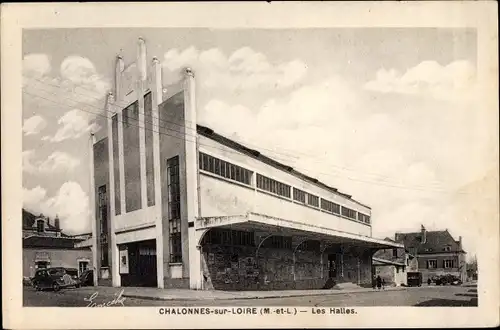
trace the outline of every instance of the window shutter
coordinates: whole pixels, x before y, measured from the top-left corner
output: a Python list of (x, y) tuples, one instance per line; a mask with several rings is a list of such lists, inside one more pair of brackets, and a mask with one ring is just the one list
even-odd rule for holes
[(443, 260), (443, 268), (446, 268), (446, 260)]

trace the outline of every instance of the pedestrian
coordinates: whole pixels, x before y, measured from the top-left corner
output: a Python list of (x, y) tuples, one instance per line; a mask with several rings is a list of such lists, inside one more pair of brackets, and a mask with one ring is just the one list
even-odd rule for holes
[(372, 282), (372, 287), (375, 291), (376, 287), (376, 277), (377, 276), (373, 275)]
[(385, 279), (382, 279), (382, 289), (385, 290)]
[(430, 287), (432, 281), (430, 280), (432, 279), (428, 278), (427, 283)]
[(382, 280), (379, 274), (376, 279), (377, 287), (378, 290), (382, 289), (381, 288), (382, 282)]

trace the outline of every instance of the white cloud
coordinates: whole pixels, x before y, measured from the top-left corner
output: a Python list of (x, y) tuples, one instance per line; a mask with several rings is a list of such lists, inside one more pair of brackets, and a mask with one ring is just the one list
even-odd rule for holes
[(380, 69), (377, 73), (375, 79), (364, 84), (366, 89), (383, 93), (397, 93), (415, 95), (427, 95), (438, 99), (449, 100), (454, 100), (473, 99), (476, 95), (475, 74), (476, 76), (475, 68), (469, 61), (456, 61), (444, 66), (434, 61), (425, 61), (409, 69), (403, 74), (394, 69)]
[(94, 122), (90, 116), (77, 109), (74, 109), (64, 114), (58, 121), (59, 128), (53, 137), (48, 138), (49, 141), (56, 142), (60, 142), (69, 139), (76, 139), (82, 136), (87, 133), (95, 132), (101, 128)]
[[(24, 89), (26, 92), (24, 96), (26, 101), (25, 108), (35, 107), (49, 112), (71, 111), (65, 113), (57, 122), (60, 126), (53, 136), (44, 136), (41, 140), (54, 142), (58, 142), (68, 139), (81, 137), (86, 132), (99, 129), (98, 125), (93, 122), (103, 113), (105, 96), (110, 87), (109, 79), (99, 74), (94, 65), (89, 59), (79, 56), (68, 56), (62, 61), (58, 76), (54, 77), (50, 75), (48, 70), (38, 70), (38, 76), (27, 76)], [(28, 63), (35, 62), (31, 59)], [(30, 68), (34, 65), (26, 66)]]
[(95, 66), (89, 59), (79, 56), (68, 56), (62, 61), (60, 68), (60, 74), (64, 81), (70, 82), (75, 92), (91, 97), (93, 96), (101, 98), (105, 96), (110, 86), (109, 82), (101, 75), (97, 73)]
[(49, 155), (45, 160), (41, 161), (34, 161), (35, 151), (33, 150), (27, 150), (22, 152), (23, 167), (23, 171), (32, 174), (51, 174), (56, 173), (60, 174), (65, 171), (71, 171), (75, 169), (80, 164), (80, 160), (64, 152), (56, 151)]
[(33, 163), (33, 158), (35, 154), (35, 150), (26, 150), (22, 152), (22, 163), (23, 171), (27, 172), (28, 173), (34, 173), (37, 171), (37, 167)]
[(214, 48), (203, 51), (199, 51), (194, 47), (190, 47), (182, 51), (175, 49), (169, 50), (164, 56), (163, 66), (173, 72), (175, 72), (184, 67), (191, 67), (201, 79), (202, 84), (206, 87), (213, 87), (235, 89), (270, 88), (285, 88), (290, 87), (297, 83), (306, 75), (307, 67), (304, 63), (297, 59), (284, 63), (275, 64), (270, 62), (264, 54), (255, 51), (248, 47), (244, 47), (237, 50), (228, 56), (218, 49)]
[(46, 121), (42, 116), (36, 115), (24, 120), (23, 128), (22, 129), (25, 135), (35, 135), (37, 134), (47, 126), (47, 122)]
[(45, 189), (38, 186), (32, 189), (23, 188), (23, 207), (35, 213), (42, 213), (47, 216), (54, 217), (59, 215), (61, 227), (65, 233), (77, 233), (90, 232), (90, 219), (89, 200), (87, 194), (82, 190), (81, 186), (77, 183), (69, 181), (63, 184), (54, 196), (47, 198)]
[(51, 70), (51, 66), (49, 57), (45, 54), (33, 53), (35, 54), (29, 54), (24, 56), (23, 61), (23, 85), (29, 82), (29, 78), (39, 78), (49, 74)]
[(31, 189), (27, 189), (23, 187), (23, 207), (31, 211), (38, 212), (42, 213), (46, 211), (44, 203), (46, 196), (46, 190), (38, 186)]
[(59, 172), (68, 170), (70, 171), (76, 168), (80, 164), (80, 160), (64, 152), (56, 151), (49, 155), (45, 161), (41, 162), (39, 166), (39, 171), (45, 173)]

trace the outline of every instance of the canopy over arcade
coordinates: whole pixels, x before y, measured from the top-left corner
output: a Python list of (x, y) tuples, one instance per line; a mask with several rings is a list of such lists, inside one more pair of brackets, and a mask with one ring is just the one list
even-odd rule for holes
[[(404, 245), (389, 241), (355, 234), (332, 229), (284, 219), (269, 216), (255, 213), (249, 213), (245, 215), (197, 218), (196, 230), (205, 232), (213, 228), (221, 228), (237, 230), (246, 230), (267, 232), (271, 234), (297, 236), (308, 238), (334, 244), (335, 243), (350, 244), (369, 249), (379, 249), (404, 248)], [(199, 244), (204, 235), (199, 235), (200, 239)]]

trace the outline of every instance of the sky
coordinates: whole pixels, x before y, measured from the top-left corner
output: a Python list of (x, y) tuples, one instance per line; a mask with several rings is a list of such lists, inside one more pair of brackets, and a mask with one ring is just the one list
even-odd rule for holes
[(485, 221), (475, 209), (491, 196), (477, 192), (477, 185), (492, 184), (484, 178), (496, 173), (497, 137), (491, 122), (491, 110), (481, 106), (481, 90), (476, 78), (477, 37), (474, 29), (398, 28), (250, 29), (71, 29), (23, 30), (23, 206), (31, 211), (60, 218), (63, 229), (70, 233), (89, 232), (89, 133), (104, 131), (104, 97), (112, 85), (116, 55), (121, 54), (127, 64), (135, 57), (137, 40), (140, 36), (146, 40), (148, 58), (157, 57), (162, 63), (164, 85), (177, 80), (183, 67), (193, 67), (197, 81), (198, 122), (325, 182), (372, 208), (373, 235), (377, 237), (394, 236), (395, 232), (418, 231), (423, 224), (429, 230), (448, 230), (457, 239), (461, 235), (469, 255), (474, 254), (482, 233), (478, 222)]

